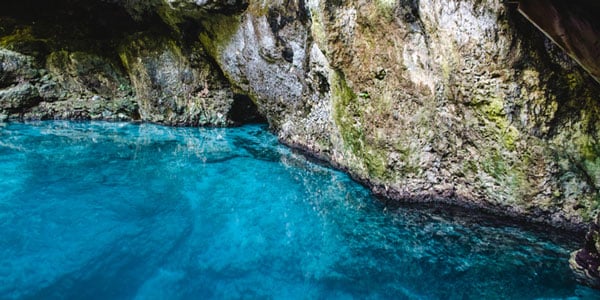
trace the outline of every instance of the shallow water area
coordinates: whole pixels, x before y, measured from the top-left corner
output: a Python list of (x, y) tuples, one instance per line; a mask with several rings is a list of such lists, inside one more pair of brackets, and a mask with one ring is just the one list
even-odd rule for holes
[(0, 299), (228, 299), (251, 298), (312, 299), (553, 299), (600, 298), (600, 293), (576, 284), (568, 267), (568, 255), (575, 245), (555, 241), (542, 235), (513, 226), (470, 222), (466, 219), (410, 208), (388, 210), (365, 189), (343, 173), (314, 163), (282, 146), (264, 126), (256, 125), (228, 129), (210, 128), (171, 128), (148, 124), (85, 122), (6, 123), (0, 129)]

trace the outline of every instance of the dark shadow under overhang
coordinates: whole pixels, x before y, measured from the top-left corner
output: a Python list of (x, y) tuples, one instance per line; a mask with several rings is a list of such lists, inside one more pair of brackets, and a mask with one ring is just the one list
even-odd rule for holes
[(523, 15), (584, 68), (594, 79), (600, 83), (600, 1), (596, 0), (572, 0), (568, 1), (562, 0), (516, 0), (507, 2), (518, 4), (519, 11)]

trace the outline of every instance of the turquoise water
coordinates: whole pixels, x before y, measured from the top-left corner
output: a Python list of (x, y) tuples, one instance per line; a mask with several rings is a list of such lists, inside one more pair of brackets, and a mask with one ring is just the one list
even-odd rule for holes
[(147, 124), (40, 122), (29, 124), (3, 124), (0, 130), (0, 299), (376, 299), (559, 299), (581, 297), (600, 297), (598, 293), (575, 284), (567, 265), (568, 253), (575, 245), (562, 243), (518, 227), (479, 221), (452, 213), (413, 208), (387, 209), (366, 190), (342, 173), (316, 164), (278, 144), (276, 138), (261, 125), (230, 129), (170, 128)]

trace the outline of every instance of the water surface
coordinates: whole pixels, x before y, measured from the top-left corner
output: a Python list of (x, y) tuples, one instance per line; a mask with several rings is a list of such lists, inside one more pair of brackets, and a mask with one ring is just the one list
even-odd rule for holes
[(531, 299), (600, 298), (600, 294), (576, 284), (567, 266), (568, 253), (575, 245), (558, 242), (541, 235), (512, 226), (474, 222), (469, 219), (412, 208), (386, 209), (365, 189), (340, 172), (310, 162), (277, 143), (276, 138), (261, 125), (230, 129), (170, 128), (146, 124), (104, 123), (40, 122), (27, 124), (3, 124), (0, 128), (0, 299), (237, 299), (241, 298), (312, 299)]

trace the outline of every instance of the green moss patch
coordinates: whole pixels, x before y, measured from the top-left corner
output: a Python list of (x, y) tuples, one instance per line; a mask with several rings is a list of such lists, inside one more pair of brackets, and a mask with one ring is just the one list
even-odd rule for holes
[(370, 177), (376, 179), (383, 179), (389, 175), (387, 171), (387, 156), (385, 151), (369, 143), (366, 134), (364, 124), (370, 121), (365, 119), (364, 112), (364, 108), (360, 105), (358, 100), (359, 96), (348, 86), (342, 74), (338, 72), (334, 72), (332, 78), (331, 92), (334, 105), (334, 119), (337, 125), (343, 140), (345, 146), (350, 153), (357, 158), (359, 164), (358, 169), (365, 169)]

